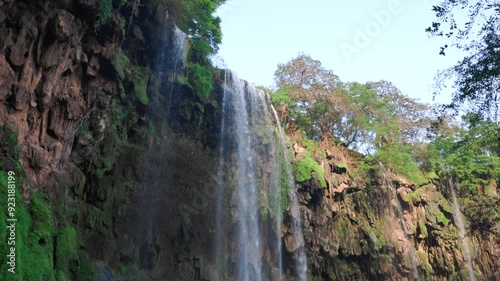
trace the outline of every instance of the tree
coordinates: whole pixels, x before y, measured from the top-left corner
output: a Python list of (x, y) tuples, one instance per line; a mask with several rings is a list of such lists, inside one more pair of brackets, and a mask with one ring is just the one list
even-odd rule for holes
[(369, 85), (388, 106), (387, 110), (394, 113), (397, 116), (395, 121), (401, 133), (397, 136), (400, 141), (408, 143), (422, 142), (426, 137), (428, 129), (432, 121), (432, 108), (429, 104), (424, 104), (401, 93), (401, 92), (395, 85), (388, 81), (381, 80), (377, 82), (370, 82)]
[(478, 187), (485, 189), (492, 188), (496, 188), (498, 178), (500, 178), (500, 144), (499, 125), (488, 120), (484, 121), (479, 115), (469, 113), (469, 114), (462, 116), (463, 124), (462, 128), (456, 128), (455, 133), (448, 135), (438, 135), (433, 138), (431, 142), (427, 144), (427, 154), (424, 166), (428, 170), (437, 171), (438, 174), (454, 175), (459, 182), (465, 187), (473, 191), (478, 189)]
[(279, 64), (277, 69), (274, 74), (275, 83), (279, 88), (275, 93), (274, 101), (286, 102), (286, 106), (290, 119), (298, 125), (306, 134), (310, 139), (320, 139), (321, 135), (327, 132), (331, 121), (340, 117), (340, 113), (339, 109), (341, 84), (339, 78), (330, 70), (326, 70), (322, 65), (320, 61), (313, 59), (309, 56), (302, 53), (285, 64)]
[[(425, 30), (433, 36), (441, 36), (453, 39), (451, 46), (466, 51), (470, 54), (453, 67), (442, 72), (439, 79), (448, 79), (454, 77), (455, 81), (454, 91), (451, 104), (447, 105), (444, 109), (451, 109), (456, 112), (465, 105), (470, 105), (467, 110), (475, 113), (482, 117), (491, 117), (498, 122), (499, 105), (500, 101), (499, 91), (500, 87), (500, 42), (499, 38), (500, 22), (499, 14), (500, 8), (500, 2), (492, 0), (481, 1), (453, 0), (445, 0), (438, 6), (432, 6), (438, 20)], [(462, 23), (456, 14), (456, 10), (468, 11), (468, 19)], [(445, 51), (448, 45), (441, 47), (440, 54), (445, 56)], [(473, 39), (475, 37), (480, 40)]]
[(338, 76), (333, 73), (333, 71), (324, 69), (320, 61), (312, 59), (311, 57), (300, 52), (297, 57), (285, 64), (278, 64), (278, 67), (274, 74), (274, 78), (275, 82), (278, 87), (291, 86), (301, 89), (309, 89), (318, 88), (327, 91), (333, 91), (339, 86), (340, 82)]

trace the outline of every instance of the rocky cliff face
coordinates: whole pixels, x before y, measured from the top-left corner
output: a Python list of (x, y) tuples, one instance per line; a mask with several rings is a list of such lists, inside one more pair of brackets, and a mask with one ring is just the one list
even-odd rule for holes
[[(321, 161), (320, 165), (325, 171), (326, 187), (322, 187), (317, 175), (314, 171), (312, 179), (300, 183), (299, 189), (310, 270), (317, 280), (416, 280), (470, 280), (464, 255), (463, 247), (452, 211), (452, 203), (449, 186), (437, 180), (432, 180), (421, 186), (417, 186), (400, 177), (387, 171), (373, 169), (364, 173), (360, 173), (359, 155), (347, 150), (333, 139), (325, 139), (314, 148)], [(465, 235), (472, 250), (472, 264), (477, 280), (498, 280), (500, 267), (499, 241), (497, 234), (473, 229)], [(297, 131), (292, 139), (296, 159), (300, 159), (311, 148), (300, 140), (300, 135)]]
[[(101, 13), (98, 1), (0, 1), (0, 126), (16, 133), (23, 179), (19, 190), (29, 209), (34, 192), (47, 194), (56, 228), (74, 227), (82, 252), (71, 258), (72, 267), (65, 272), (71, 279), (87, 280), (118, 278), (126, 279), (133, 273), (139, 281), (169, 275), (178, 280), (201, 280), (198, 253), (208, 251), (207, 221), (197, 221), (194, 216), (201, 213), (212, 213), (205, 196), (210, 196), (208, 185), (214, 186), (213, 153), (205, 148), (217, 140), (208, 133), (216, 117), (213, 106), (200, 102), (186, 86), (175, 81), (181, 59), (176, 55), (175, 38), (177, 31), (172, 18), (156, 6), (137, 1), (113, 1), (108, 21), (97, 28), (95, 23)], [(56, 247), (58, 234), (54, 229), (45, 247), (49, 253)], [(54, 272), (39, 272), (37, 279), (54, 280)], [(3, 170), (13, 169), (14, 163), (0, 161)], [(61, 258), (55, 250), (48, 260), (55, 261)], [(7, 142), (2, 141), (2, 151), (12, 149)], [(21, 266), (19, 278), (23, 279), (25, 268)], [(175, 109), (166, 113), (167, 106)], [(7, 138), (2, 130), (1, 140)]]
[[(162, 11), (144, 1), (138, 6), (135, 0), (123, 5), (114, 0), (109, 21), (96, 30), (95, 21), (100, 9), (96, 0), (23, 1), (1, 0), (0, 5), (0, 126), (16, 132), (19, 146), (19, 159), (25, 179), (20, 187), (25, 203), (33, 206), (32, 194), (45, 192), (52, 207), (50, 220), (59, 228), (76, 228), (75, 239), (79, 240), (78, 253), (69, 258), (66, 276), (72, 280), (158, 280), (166, 277), (170, 280), (213, 280), (213, 242), (216, 238), (214, 222), (217, 175), (222, 89), (215, 90), (216, 101), (209, 102), (198, 99), (187, 86), (177, 79), (179, 59), (174, 54), (175, 25)], [(467, 280), (467, 267), (452, 211), (449, 186), (436, 180), (418, 187), (389, 172), (361, 171), (357, 154), (347, 150), (332, 139), (325, 139), (311, 150), (294, 128), (289, 128), (291, 145), (297, 160), (308, 153), (320, 160), (320, 168), (298, 183), (299, 196), (311, 280), (413, 280), (416, 267), (421, 280)], [(472, 264), (478, 280), (500, 280), (500, 241), (496, 233), (473, 227), (467, 235), (472, 253)], [(295, 248), (288, 213), (282, 228), (285, 267), (289, 276), (293, 275), (293, 252)], [(35, 244), (47, 247), (54, 265), (64, 257), (56, 247), (64, 235), (52, 231), (45, 240), (36, 240)], [(263, 147), (259, 161), (263, 162), (277, 152), (270, 144), (276, 141), (276, 135), (261, 131), (257, 125), (255, 133)], [(275, 235), (271, 202), (262, 200), (260, 221), (268, 227), (262, 229), (261, 237)], [(224, 201), (228, 211), (223, 219), (233, 222), (234, 199), (227, 193)], [(257, 172), (264, 182), (276, 180), (269, 176), (270, 164), (262, 163)], [(12, 143), (1, 130), (2, 156)], [(228, 255), (225, 272), (234, 271), (236, 257)], [(265, 261), (277, 262), (271, 250), (262, 252)], [(39, 280), (55, 280), (54, 273), (37, 274)], [(11, 161), (0, 161), (2, 171), (16, 166)], [(223, 246), (226, 250), (237, 246), (228, 239)], [(217, 83), (222, 84), (223, 77), (216, 77)], [(225, 226), (228, 233), (235, 230)]]

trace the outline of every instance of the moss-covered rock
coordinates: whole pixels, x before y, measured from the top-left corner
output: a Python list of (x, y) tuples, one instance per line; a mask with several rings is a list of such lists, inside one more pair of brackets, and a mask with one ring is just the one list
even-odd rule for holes
[[(298, 182), (303, 182), (308, 180), (314, 177), (314, 179), (319, 181), (322, 187), (326, 187), (326, 182), (324, 176), (325, 172), (323, 167), (322, 167), (310, 156), (307, 155), (294, 161), (292, 165), (295, 179)], [(315, 174), (314, 176), (313, 171)]]

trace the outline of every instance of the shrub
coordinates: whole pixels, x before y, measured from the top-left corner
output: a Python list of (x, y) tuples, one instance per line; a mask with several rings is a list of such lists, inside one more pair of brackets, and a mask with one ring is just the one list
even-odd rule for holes
[(413, 159), (413, 149), (411, 146), (400, 143), (393, 142), (387, 144), (382, 147), (378, 148), (374, 156), (369, 157), (365, 160), (383, 163), (386, 168), (390, 169), (394, 172), (403, 176), (417, 184), (423, 184), (427, 182), (426, 178), (422, 176), (419, 168)]
[(57, 265), (56, 263), (57, 268), (61, 270), (65, 270), (69, 268), (74, 270), (77, 268), (70, 268), (70, 264), (71, 260), (77, 260), (77, 253), (78, 245), (77, 241), (76, 232), (74, 228), (70, 227), (65, 227), (58, 232), (56, 243), (56, 249)]
[(298, 182), (303, 182), (312, 178), (312, 172), (316, 172), (317, 179), (320, 183), (322, 187), (326, 187), (326, 182), (324, 178), (324, 172), (325, 174), (324, 168), (319, 165), (313, 158), (307, 155), (297, 160), (293, 163), (293, 169), (295, 180)]
[(115, 50), (114, 55), (111, 62), (115, 69), (120, 79), (125, 79), (126, 69), (129, 64), (129, 59), (124, 52), (119, 46)]
[(208, 98), (212, 90), (212, 72), (205, 67), (197, 63), (189, 63), (187, 69), (187, 78), (188, 86), (193, 89), (196, 95), (201, 98)]
[(102, 25), (106, 24), (108, 20), (111, 15), (113, 9), (112, 4), (112, 0), (101, 0), (99, 1), (98, 2), (98, 10), (97, 19), (94, 24), (94, 29), (95, 33), (97, 33)]
[(129, 79), (133, 82), (135, 95), (139, 102), (145, 105), (149, 104), (149, 99), (147, 93), (147, 82), (148, 78), (146, 70), (138, 66), (136, 66), (133, 70), (131, 74), (131, 79)]

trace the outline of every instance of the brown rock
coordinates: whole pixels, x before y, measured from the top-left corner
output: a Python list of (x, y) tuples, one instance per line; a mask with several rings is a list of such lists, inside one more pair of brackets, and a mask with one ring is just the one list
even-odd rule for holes
[(12, 94), (12, 86), (15, 82), (16, 81), (15, 72), (14, 72), (5, 58), (4, 54), (0, 54), (0, 101), (5, 100)]
[(58, 43), (56, 42), (48, 47), (42, 54), (40, 61), (40, 65), (44, 68), (49, 68), (58, 65), (64, 54), (67, 44), (62, 43), (64, 44)]
[(68, 12), (64, 10), (57, 10), (56, 14), (53, 21), (52, 30), (56, 36), (58, 40), (64, 42), (68, 42), (71, 46), (75, 46), (79, 43), (78, 32), (81, 27), (81, 25), (78, 20), (76, 20), (74, 16)]
[(38, 34), (38, 29), (36, 23), (35, 16), (31, 14), (26, 14), (28, 15), (23, 16), (21, 20), (22, 28), (17, 37), (16, 43), (10, 47), (10, 53), (9, 58), (12, 64), (19, 66), (23, 65), (26, 59), (28, 51), (29, 53), (33, 46), (33, 42), (36, 38)]
[(100, 66), (99, 57), (95, 55), (93, 55), (87, 67), (86, 75), (93, 77), (97, 76), (98, 70), (99, 72)]
[(37, 146), (31, 145), (29, 149), (30, 153), (30, 166), (36, 170), (38, 170), (44, 168), (47, 164), (47, 160), (48, 156), (46, 151), (41, 148)]

